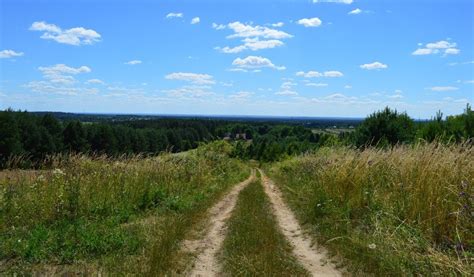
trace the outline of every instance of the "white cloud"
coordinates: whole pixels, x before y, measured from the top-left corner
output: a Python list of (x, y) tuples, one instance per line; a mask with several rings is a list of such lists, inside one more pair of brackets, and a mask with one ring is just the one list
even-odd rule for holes
[(216, 94), (211, 91), (209, 86), (200, 86), (193, 85), (191, 86), (184, 86), (176, 89), (166, 90), (162, 91), (166, 93), (167, 93), (169, 97), (184, 99), (201, 98), (206, 96), (210, 96)]
[[(298, 84), (291, 81), (286, 81), (281, 84), (280, 89), (279, 91), (274, 94), (278, 95), (289, 96), (294, 96), (299, 94), (292, 88)], [(290, 79), (283, 79), (286, 80), (292, 80)]]
[(420, 48), (416, 50), (411, 54), (414, 55), (425, 55), (434, 54), (435, 52), (437, 53), (440, 51), (436, 50), (436, 51), (433, 49), (424, 48)]
[(329, 85), (325, 83), (310, 83), (312, 82), (304, 84), (307, 86), (314, 87), (326, 87)]
[(287, 90), (282, 90), (284, 91), (280, 91), (275, 93), (276, 95), (289, 96), (295, 96), (299, 94), (295, 91)]
[(62, 86), (57, 84), (46, 81), (33, 81), (28, 83), (23, 87), (29, 88), (31, 91), (41, 93), (51, 93), (63, 95), (69, 95), (90, 94), (96, 94), (100, 91), (96, 88), (73, 87), (62, 84)]
[[(289, 38), (293, 37), (291, 35), (282, 31), (262, 26), (253, 26), (250, 24), (245, 24), (238, 22), (232, 22), (227, 25), (228, 29), (232, 30), (234, 33), (226, 37), (229, 39), (238, 38), (242, 38), (243, 44), (233, 47), (226, 46), (224, 47), (215, 47), (215, 49), (220, 51), (224, 53), (238, 53), (247, 50), (256, 51), (264, 49), (269, 49), (285, 45), (281, 39)], [(223, 29), (222, 25), (213, 24), (213, 28), (218, 29)]]
[(218, 30), (222, 30), (226, 28), (227, 27), (223, 24), (220, 24), (212, 23), (212, 28)]
[(247, 38), (243, 40), (244, 44), (232, 48), (225, 46), (227, 47), (222, 48), (216, 47), (217, 50), (219, 50), (224, 53), (237, 53), (241, 52), (245, 50), (250, 50), (255, 51), (263, 49), (269, 49), (277, 47), (284, 45), (283, 41), (277, 40), (260, 40), (257, 38)]
[(460, 50), (456, 48), (450, 48), (446, 49), (444, 53), (447, 55), (451, 54), (452, 55), (456, 55), (460, 53)]
[(140, 64), (143, 62), (140, 60), (133, 60), (126, 62), (123, 64), (130, 65), (135, 65)]
[(345, 85), (344, 88), (347, 89), (352, 89), (352, 86), (350, 85)]
[(22, 56), (25, 54), (22, 52), (16, 52), (12, 50), (3, 50), (1, 51), (0, 52), (0, 58), (9, 58)]
[(474, 80), (468, 80), (463, 82), (466, 84), (474, 84)]
[(322, 23), (322, 22), (319, 18), (315, 17), (313, 18), (304, 18), (297, 21), (297, 24), (304, 25), (302, 26), (309, 27), (317, 27), (321, 25)]
[(166, 16), (166, 18), (181, 18), (183, 17), (183, 13), (168, 13)]
[(326, 71), (322, 73), (315, 71), (310, 71), (306, 72), (302, 71), (300, 71), (296, 73), (296, 76), (308, 78), (330, 77), (334, 78), (335, 77), (342, 77), (343, 75), (343, 73), (339, 71)]
[(245, 69), (253, 69), (264, 68), (266, 67), (278, 70), (283, 70), (287, 69), (283, 66), (277, 66), (275, 65), (267, 58), (262, 57), (258, 56), (249, 56), (243, 59), (239, 58), (235, 59), (232, 64), (238, 68)]
[(337, 77), (341, 77), (344, 75), (340, 72), (338, 71), (327, 71), (323, 73), (323, 76), (326, 77), (333, 77), (331, 78)]
[(385, 64), (378, 62), (372, 62), (374, 63), (360, 65), (360, 68), (368, 70), (372, 70), (385, 69), (389, 67)]
[(350, 15), (356, 15), (361, 13), (363, 11), (361, 9), (357, 8), (353, 10), (348, 13)]
[(258, 26), (247, 25), (237, 21), (238, 22), (232, 22), (227, 25), (228, 28), (234, 31), (234, 34), (227, 36), (228, 39), (235, 38), (261, 37), (267, 39), (281, 39), (290, 38), (293, 36), (289, 34), (280, 30), (273, 29), (266, 27), (262, 26)]
[(77, 67), (79, 68), (70, 67), (64, 64), (55, 64), (57, 65), (46, 67), (41, 67), (37, 68), (42, 72), (44, 78), (49, 80), (50, 82), (54, 83), (71, 84), (76, 82), (75, 78), (70, 75), (75, 75), (83, 73), (88, 73), (92, 71), (89, 67), (85, 66)]
[(284, 23), (282, 22), (277, 22), (279, 23), (274, 23), (270, 25), (273, 27), (283, 27), (284, 25)]
[(456, 48), (457, 44), (453, 42), (445, 41), (447, 40), (443, 40), (437, 42), (427, 43), (424, 48), (419, 48), (412, 52), (412, 55), (428, 55), (442, 53), (445, 55), (456, 55), (460, 53), (460, 49)]
[(86, 81), (86, 84), (100, 84), (102, 85), (106, 83), (99, 79), (90, 79)]
[(457, 87), (449, 86), (433, 86), (435, 87), (426, 88), (432, 91), (440, 92), (447, 91), (454, 91), (459, 89)]
[(101, 35), (95, 31), (91, 29), (86, 29), (82, 27), (77, 27), (69, 29), (63, 30), (59, 27), (53, 24), (49, 24), (43, 21), (39, 22), (34, 22), (28, 30), (35, 31), (40, 31), (44, 32), (40, 38), (45, 39), (50, 39), (60, 43), (78, 46), (81, 45), (89, 45), (94, 43), (100, 41)]
[(238, 92), (229, 96), (230, 98), (239, 99), (244, 99), (248, 98), (254, 94), (252, 92), (242, 91), (240, 92)]
[(198, 17), (194, 17), (193, 19), (192, 17), (191, 24), (196, 24), (200, 23), (200, 18)]
[(213, 78), (213, 76), (206, 74), (186, 73), (182, 72), (178, 72), (176, 73), (172, 73), (165, 76), (166, 79), (173, 80), (177, 80), (189, 82), (195, 84), (203, 85), (206, 84), (215, 84), (215, 82)]
[(353, 0), (313, 0), (313, 3), (324, 3), (322, 2), (331, 3), (348, 4), (352, 4), (353, 2)]

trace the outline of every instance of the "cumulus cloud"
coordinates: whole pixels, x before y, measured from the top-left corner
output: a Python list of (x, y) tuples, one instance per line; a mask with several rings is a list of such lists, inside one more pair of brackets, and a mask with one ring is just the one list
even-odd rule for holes
[(212, 23), (212, 28), (218, 30), (222, 30), (226, 28), (226, 25), (222, 24)]
[(71, 67), (64, 64), (55, 64), (57, 65), (46, 67), (39, 67), (38, 70), (42, 72), (44, 78), (49, 80), (50, 82), (54, 83), (71, 84), (76, 82), (75, 78), (71, 75), (75, 75), (83, 73), (87, 73), (92, 72), (90, 68), (86, 66), (81, 66), (77, 68)]
[(313, 3), (324, 3), (322, 2), (330, 3), (347, 4), (352, 4), (353, 2), (353, 0), (313, 0)]
[(271, 24), (272, 27), (283, 27), (284, 25), (284, 23), (282, 22), (279, 22)]
[(190, 86), (184, 86), (179, 88), (167, 90), (162, 91), (166, 93), (167, 93), (169, 97), (184, 99), (189, 99), (202, 98), (202, 97), (214, 95), (215, 93), (211, 91), (209, 86), (192, 85)]
[(296, 76), (307, 78), (311, 78), (328, 77), (332, 78), (344, 76), (342, 72), (338, 71), (331, 70), (331, 71), (320, 72), (316, 71), (310, 71), (306, 72), (302, 71), (296, 72)]
[(101, 35), (95, 31), (91, 29), (86, 29), (82, 27), (77, 27), (69, 29), (62, 30), (59, 26), (42, 21), (40, 22), (35, 22), (30, 26), (29, 30), (34, 31), (39, 31), (43, 32), (40, 38), (45, 39), (50, 39), (55, 41), (59, 43), (73, 45), (77, 46), (82, 45), (89, 45), (94, 43), (100, 41)]
[(204, 85), (208, 85), (215, 84), (215, 82), (213, 76), (207, 74), (187, 73), (182, 72), (178, 72), (176, 73), (172, 73), (165, 76), (166, 79), (171, 80), (176, 80), (185, 81), (194, 84)]
[(290, 81), (286, 81), (281, 84), (280, 89), (279, 91), (274, 94), (278, 95), (289, 96), (295, 96), (299, 94), (292, 88), (298, 84)]
[[(232, 47), (227, 46), (223, 47), (215, 47), (215, 49), (225, 53), (238, 53), (247, 50), (255, 51), (265, 49), (270, 49), (284, 45), (282, 39), (290, 38), (293, 36), (283, 31), (257, 25), (255, 26), (250, 24), (246, 24), (239, 22), (231, 22), (227, 26), (221, 25), (213, 24), (213, 28), (220, 29), (228, 28), (234, 32), (233, 34), (227, 36), (228, 39), (241, 38), (243, 44)], [(276, 22), (278, 26), (282, 25)]]
[(222, 48), (216, 47), (217, 50), (219, 50), (224, 53), (237, 53), (241, 52), (245, 50), (250, 50), (255, 51), (263, 49), (269, 49), (277, 47), (284, 45), (283, 41), (271, 39), (273, 40), (259, 40), (259, 38), (247, 38), (243, 40), (244, 44), (234, 47), (229, 47), (227, 46)]
[(314, 87), (326, 87), (329, 85), (325, 83), (310, 83), (312, 82), (304, 84), (307, 86)]
[(448, 86), (433, 86), (435, 87), (426, 88), (432, 91), (440, 92), (449, 91), (453, 91), (458, 90), (458, 87)]
[(166, 18), (181, 18), (183, 17), (183, 13), (168, 13), (166, 16)]
[(100, 84), (102, 85), (106, 83), (99, 79), (90, 79), (86, 81), (86, 84)]
[(143, 62), (140, 60), (132, 60), (124, 63), (127, 65), (135, 65), (140, 64)]
[(360, 68), (368, 70), (375, 70), (384, 69), (388, 68), (388, 65), (375, 61), (377, 62), (375, 62), (368, 64), (364, 64), (360, 65)]
[(319, 18), (315, 17), (313, 18), (304, 18), (297, 21), (297, 24), (304, 25), (302, 26), (309, 27), (317, 27), (321, 25), (322, 23), (322, 22)]
[(287, 69), (283, 66), (277, 66), (275, 65), (267, 58), (262, 57), (258, 56), (249, 56), (243, 59), (239, 58), (237, 58), (232, 62), (232, 65), (236, 66), (237, 68), (244, 69), (254, 69), (265, 68), (265, 67), (274, 69), (279, 70), (283, 70)]
[(22, 56), (25, 54), (22, 52), (16, 52), (12, 50), (3, 50), (1, 51), (0, 52), (0, 58), (6, 58), (4, 59), (10, 58)]
[(196, 24), (200, 23), (200, 18), (198, 17), (194, 17), (193, 19), (192, 17), (191, 24)]
[(242, 91), (240, 92), (238, 92), (229, 96), (230, 98), (237, 99), (244, 99), (248, 98), (254, 94), (252, 92)]
[[(76, 68), (61, 64), (57, 64), (53, 66), (43, 67), (39, 67), (38, 70), (42, 72), (44, 80), (42, 81), (32, 81), (24, 86), (28, 88), (32, 91), (42, 93), (52, 93), (64, 95), (75, 95), (87, 93), (88, 94), (94, 94), (100, 91), (96, 88), (86, 87), (77, 87), (71, 86), (77, 82), (73, 75), (92, 72), (90, 68), (86, 66), (81, 66)], [(85, 83), (88, 84), (97, 84), (101, 80), (95, 79), (91, 79)]]
[(350, 15), (356, 15), (361, 13), (363, 11), (361, 9), (357, 8), (353, 10), (348, 13)]
[(412, 54), (413, 55), (428, 55), (435, 54), (452, 55), (456, 55), (460, 53), (460, 51), (457, 47), (457, 44), (453, 42), (445, 41), (447, 40), (443, 40), (437, 42), (427, 43), (424, 47), (416, 49)]
[(227, 38), (240, 38), (257, 37), (261, 37), (267, 39), (283, 39), (292, 37), (293, 36), (283, 31), (257, 25), (257, 26), (248, 25), (237, 21), (238, 22), (232, 22), (227, 25), (228, 28), (234, 31), (234, 34), (227, 36)]

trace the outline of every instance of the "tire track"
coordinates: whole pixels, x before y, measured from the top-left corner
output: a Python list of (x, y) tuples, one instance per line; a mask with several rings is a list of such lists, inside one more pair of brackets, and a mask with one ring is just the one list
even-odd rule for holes
[(290, 209), (288, 208), (283, 199), (280, 191), (268, 177), (264, 175), (263, 171), (259, 169), (263, 186), (266, 193), (269, 197), (275, 215), (280, 228), (282, 232), (288, 241), (293, 247), (293, 254), (305, 269), (313, 276), (342, 276), (342, 272), (336, 269), (332, 263), (330, 263), (325, 250), (321, 248), (316, 249), (312, 244), (312, 239), (303, 233), (301, 227)]
[(216, 204), (209, 210), (209, 221), (205, 236), (199, 240), (187, 240), (183, 242), (184, 247), (186, 251), (197, 255), (193, 267), (187, 276), (217, 276), (220, 272), (221, 267), (216, 259), (216, 255), (222, 245), (227, 232), (226, 220), (230, 217), (235, 206), (240, 192), (244, 188), (255, 179), (255, 170), (252, 170), (250, 177), (237, 185)]

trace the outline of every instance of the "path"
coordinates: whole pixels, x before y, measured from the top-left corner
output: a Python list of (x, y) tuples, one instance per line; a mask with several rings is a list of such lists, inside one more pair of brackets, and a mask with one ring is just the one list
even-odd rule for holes
[(226, 221), (231, 215), (237, 201), (240, 191), (255, 179), (255, 170), (252, 170), (251, 176), (246, 180), (233, 187), (231, 191), (226, 195), (216, 204), (209, 210), (209, 221), (206, 235), (202, 239), (193, 241), (188, 240), (184, 242), (184, 246), (188, 252), (195, 253), (199, 253), (195, 261), (194, 267), (188, 276), (201, 276), (206, 277), (217, 276), (221, 269), (215, 256), (221, 247), (227, 231)]
[(261, 176), (264, 189), (268, 196), (273, 207), (273, 211), (275, 215), (280, 228), (287, 240), (293, 247), (293, 254), (304, 268), (313, 276), (342, 276), (341, 272), (335, 268), (329, 260), (324, 249), (320, 248), (315, 248), (312, 244), (312, 239), (303, 233), (301, 228), (293, 213), (287, 206), (283, 200), (281, 192), (267, 176), (259, 169)]

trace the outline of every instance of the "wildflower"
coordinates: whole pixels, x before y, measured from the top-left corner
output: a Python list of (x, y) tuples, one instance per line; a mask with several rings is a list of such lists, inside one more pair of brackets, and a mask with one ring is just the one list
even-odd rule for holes
[(22, 240), (20, 239), (18, 239), (18, 243), (21, 243)]
[(60, 169), (54, 169), (53, 172), (54, 175), (65, 175), (65, 173)]
[(376, 244), (374, 243), (372, 243), (368, 245), (368, 248), (371, 249), (375, 249), (376, 248)]

